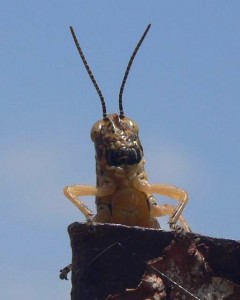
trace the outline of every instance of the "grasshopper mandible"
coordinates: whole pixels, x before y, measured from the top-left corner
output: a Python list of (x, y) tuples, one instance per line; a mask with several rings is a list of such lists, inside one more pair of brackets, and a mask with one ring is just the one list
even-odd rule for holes
[[(107, 114), (105, 102), (104, 98), (84, 56), (72, 27), (69, 28), (81, 58), (91, 80), (100, 98), (103, 114), (103, 118), (95, 123), (91, 130), (91, 138), (95, 145), (96, 157), (96, 186), (82, 185), (72, 185), (64, 188), (64, 193), (69, 200), (79, 208), (89, 222), (114, 223), (132, 226), (140, 226), (150, 228), (160, 228), (157, 217), (168, 215), (170, 216), (169, 223), (170, 228), (174, 230), (179, 228), (177, 221), (185, 231), (191, 231), (187, 223), (183, 217), (182, 212), (188, 201), (188, 195), (186, 191), (174, 186), (163, 184), (149, 184), (147, 176), (144, 167), (145, 162), (144, 158), (143, 149), (139, 137), (139, 132), (138, 125), (124, 114), (122, 102), (122, 97), (125, 84), (134, 59), (143, 41), (149, 30), (151, 25), (149, 24), (139, 41), (130, 59), (120, 88), (119, 99), (119, 114)], [(93, 212), (78, 198), (82, 196), (96, 196), (97, 214), (94, 216)], [(178, 201), (178, 205), (158, 205), (152, 194), (157, 194), (169, 197)]]

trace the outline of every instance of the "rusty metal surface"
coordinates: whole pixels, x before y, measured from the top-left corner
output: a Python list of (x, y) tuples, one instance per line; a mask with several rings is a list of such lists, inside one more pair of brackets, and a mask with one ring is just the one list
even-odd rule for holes
[(91, 224), (73, 223), (68, 227), (73, 254), (72, 289), (71, 300), (90, 299), (100, 300), (105, 299), (111, 300), (132, 299), (171, 299), (217, 299), (236, 300), (240, 299), (240, 243), (232, 240), (210, 238), (192, 233), (181, 236), (174, 233), (160, 230), (109, 224)]

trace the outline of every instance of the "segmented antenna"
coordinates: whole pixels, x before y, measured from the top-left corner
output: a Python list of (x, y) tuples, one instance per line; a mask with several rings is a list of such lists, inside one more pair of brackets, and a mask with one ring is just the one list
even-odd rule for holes
[(72, 26), (70, 26), (70, 30), (75, 43), (78, 51), (89, 76), (100, 98), (102, 107), (103, 117), (104, 118), (108, 117), (107, 116), (105, 101), (101, 91), (92, 73), (88, 64), (81, 48), (79, 44), (76, 36)]
[(140, 47), (148, 32), (151, 26), (151, 24), (149, 24), (143, 34), (131, 56), (126, 69), (122, 83), (120, 88), (119, 97), (119, 106), (120, 116), (124, 117), (124, 114), (122, 102), (123, 91), (126, 83), (129, 72), (135, 57)]

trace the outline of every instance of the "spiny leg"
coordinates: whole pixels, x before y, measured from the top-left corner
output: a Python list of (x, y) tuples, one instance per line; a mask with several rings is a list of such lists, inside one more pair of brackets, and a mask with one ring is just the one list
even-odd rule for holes
[(188, 201), (188, 195), (186, 191), (174, 186), (167, 185), (161, 184), (151, 184), (150, 187), (151, 193), (154, 193), (166, 196), (174, 199), (180, 202), (175, 208), (173, 212), (171, 214), (169, 221), (170, 228), (174, 228), (174, 227), (178, 221), (182, 213), (182, 212)]
[[(150, 208), (150, 213), (152, 217), (159, 217), (173, 214), (176, 208), (174, 205), (165, 204), (163, 205), (158, 205), (153, 197), (152, 196), (149, 200)], [(178, 221), (183, 229), (183, 230), (187, 232), (191, 232), (191, 230), (185, 219), (182, 215), (180, 215)]]

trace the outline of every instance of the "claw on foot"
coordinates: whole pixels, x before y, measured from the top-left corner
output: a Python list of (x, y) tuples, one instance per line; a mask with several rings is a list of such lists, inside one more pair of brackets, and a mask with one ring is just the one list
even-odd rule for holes
[(71, 263), (70, 265), (67, 266), (60, 270), (60, 274), (59, 277), (61, 280), (68, 280), (67, 276), (70, 271), (71, 271), (72, 267)]
[(176, 232), (176, 234), (180, 236), (184, 236), (186, 232), (185, 231), (183, 227), (177, 224), (170, 223), (169, 225), (172, 230)]

